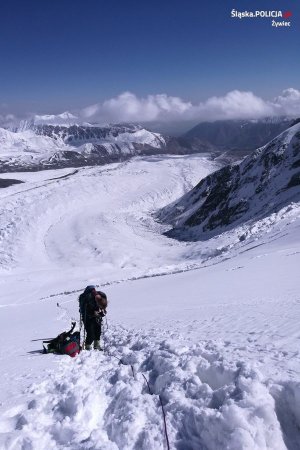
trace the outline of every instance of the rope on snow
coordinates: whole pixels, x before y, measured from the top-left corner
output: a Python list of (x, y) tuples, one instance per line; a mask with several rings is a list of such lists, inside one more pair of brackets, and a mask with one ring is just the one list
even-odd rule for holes
[[(161, 395), (159, 393), (158, 396), (160, 402), (160, 406), (161, 406), (164, 425), (164, 431), (166, 440), (167, 448), (169, 450), (170, 450), (170, 446), (168, 433), (166, 419), (166, 415)], [(134, 368), (132, 364), (127, 364), (120, 358), (112, 354), (108, 351), (105, 350), (105, 345), (104, 343), (104, 353), (105, 353), (109, 356), (113, 357), (118, 360), (119, 360), (119, 363), (126, 366), (126, 365), (130, 365), (132, 372), (133, 377), (135, 378)], [(149, 393), (150, 395), (154, 395), (150, 387), (149, 381), (147, 379), (144, 373), (140, 372), (144, 379), (148, 388)], [(107, 328), (108, 330), (108, 326), (107, 319), (106, 317), (106, 322)], [(103, 341), (105, 344), (104, 334), (104, 331), (103, 334)]]

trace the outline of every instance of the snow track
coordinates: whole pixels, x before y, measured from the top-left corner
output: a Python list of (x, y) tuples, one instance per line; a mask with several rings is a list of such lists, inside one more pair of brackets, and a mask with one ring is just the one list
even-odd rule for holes
[[(300, 395), (300, 383), (290, 383), (283, 385), (263, 382), (261, 374), (247, 365), (245, 361), (225, 358), (226, 343), (222, 342), (203, 341), (197, 344), (187, 345), (184, 339), (176, 333), (170, 334), (154, 329), (151, 334), (119, 327), (106, 331), (106, 347), (110, 354), (83, 351), (74, 361), (68, 357), (46, 356), (52, 359), (60, 359), (59, 368), (55, 373), (49, 372), (44, 381), (28, 388), (26, 401), (6, 412), (1, 422), (2, 441), (6, 448), (21, 449), (129, 449), (157, 450), (166, 448), (162, 413), (158, 397), (160, 393), (164, 405), (171, 448), (182, 449), (277, 449), (286, 449), (285, 437), (280, 426), (288, 432), (292, 427), (298, 413), (294, 398)], [(153, 395), (149, 395), (142, 373), (148, 378)], [(295, 438), (300, 436), (295, 427)], [(122, 365), (116, 359), (121, 357)]]

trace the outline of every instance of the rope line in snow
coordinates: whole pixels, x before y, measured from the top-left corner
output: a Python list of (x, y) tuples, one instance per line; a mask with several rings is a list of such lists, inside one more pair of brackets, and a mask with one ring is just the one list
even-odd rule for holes
[[(166, 418), (165, 410), (163, 404), (162, 399), (160, 394), (158, 394), (158, 396), (162, 410), (163, 419), (164, 423), (164, 428), (166, 440), (168, 450), (170, 449), (168, 433), (167, 429)], [(151, 390), (149, 383), (143, 372), (142, 374), (143, 378), (144, 378), (147, 385), (148, 389), (150, 395), (154, 395), (154, 394)]]
[[(166, 440), (167, 448), (169, 450), (170, 450), (170, 446), (168, 433), (166, 419), (166, 415), (161, 395), (159, 393), (158, 396), (161, 407), (164, 425), (164, 431)], [(113, 357), (118, 360), (120, 364), (131, 367), (133, 377), (135, 380), (135, 377), (134, 368), (132, 364), (127, 364), (120, 358), (115, 355), (111, 354), (110, 352), (105, 350), (106, 346), (105, 343), (104, 334), (105, 336), (104, 329), (103, 328), (102, 335), (103, 335), (104, 349), (103, 351), (109, 356)], [(140, 372), (144, 379), (148, 388), (149, 394), (151, 395), (155, 395), (152, 391), (148, 380), (144, 373)], [(106, 322), (107, 328), (108, 330), (108, 325), (107, 318), (106, 316)]]
[(167, 445), (167, 449), (170, 450), (169, 438), (168, 436), (166, 420), (166, 416), (165, 411), (162, 400), (160, 393), (158, 396), (159, 398), (162, 410), (163, 417), (164, 423), (164, 428), (166, 440)]
[(142, 373), (143, 378), (144, 378), (147, 385), (148, 389), (150, 395), (153, 395), (153, 392), (151, 391), (149, 383), (145, 375)]

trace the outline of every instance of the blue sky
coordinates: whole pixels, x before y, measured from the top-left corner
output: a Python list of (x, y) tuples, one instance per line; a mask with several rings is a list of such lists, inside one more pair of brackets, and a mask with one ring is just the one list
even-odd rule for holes
[[(125, 91), (130, 91), (141, 97), (150, 94), (164, 93), (171, 96), (178, 96), (187, 101), (200, 102), (214, 95), (223, 95), (232, 90), (251, 91), (265, 99), (270, 99), (289, 86), (299, 89), (300, 61), (299, 55), (300, 33), (300, 6), (297, 0), (228, 0), (224, 1), (212, 0), (205, 2), (191, 0), (181, 1), (157, 1), (113, 0), (106, 2), (99, 0), (11, 0), (1, 4), (0, 25), (0, 51), (1, 55), (0, 94), (1, 112), (60, 112), (66, 109), (80, 108), (118, 95)], [(248, 10), (292, 10), (292, 28), (275, 29), (271, 24), (271, 19), (231, 19), (230, 14), (232, 8), (242, 11)]]

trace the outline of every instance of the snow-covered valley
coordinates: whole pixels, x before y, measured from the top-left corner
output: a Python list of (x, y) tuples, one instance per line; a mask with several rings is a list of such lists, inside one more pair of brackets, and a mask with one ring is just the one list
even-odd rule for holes
[[(300, 449), (300, 342), (299, 319), (300, 205), (294, 202), (258, 220), (245, 223), (205, 241), (183, 242), (165, 236), (168, 226), (155, 221), (154, 213), (177, 199), (194, 187), (198, 181), (220, 167), (207, 154), (183, 156), (141, 156), (125, 162), (96, 167), (1, 174), (0, 179), (16, 179), (24, 182), (0, 189), (1, 337), (1, 397), (0, 446), (5, 449), (134, 449), (155, 450), (167, 448), (160, 398), (164, 406), (170, 448), (179, 450), (200, 449)], [(109, 296), (109, 312), (103, 335), (106, 352), (84, 351), (74, 359), (65, 356), (40, 354), (40, 338), (53, 337), (70, 326), (71, 319), (78, 319), (78, 295), (89, 283), (97, 283)], [(153, 395), (149, 394), (143, 373), (146, 377)]]

